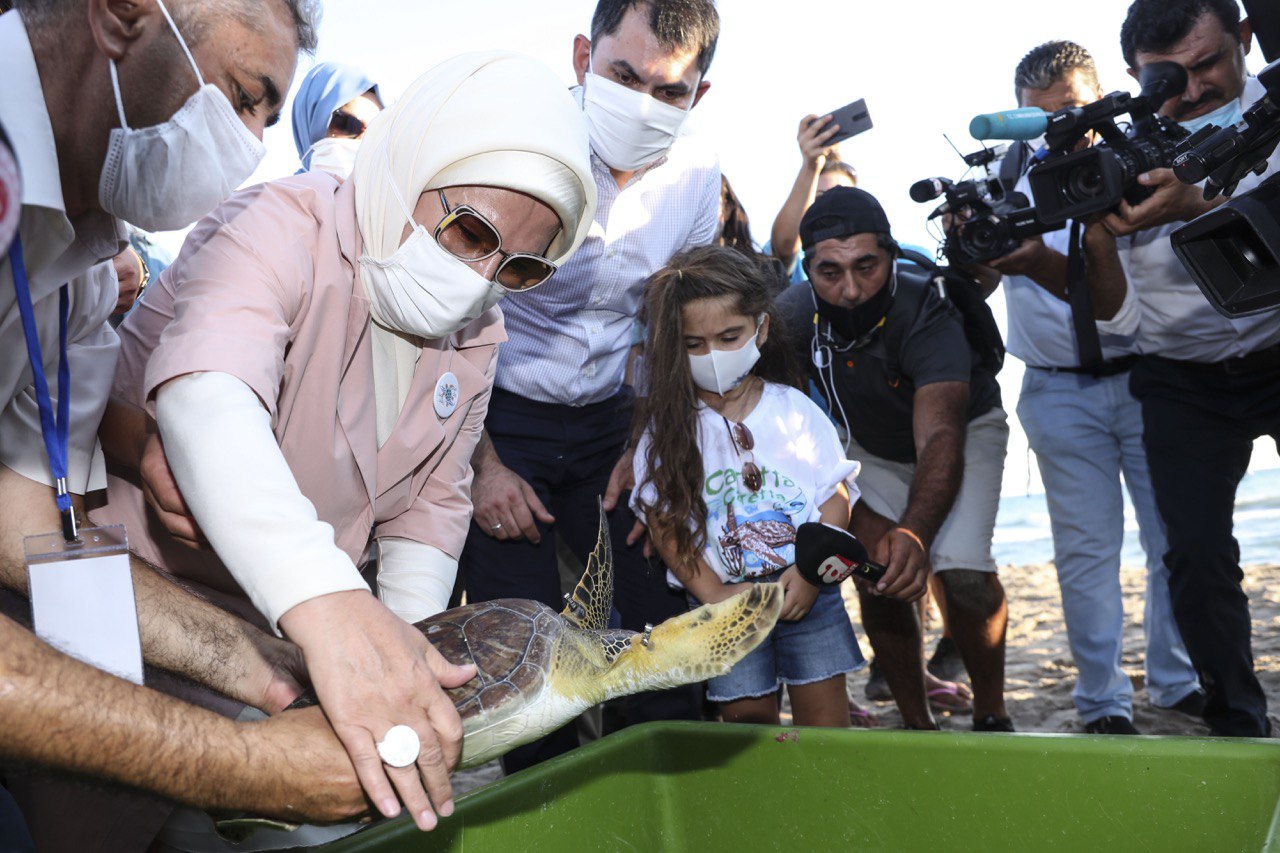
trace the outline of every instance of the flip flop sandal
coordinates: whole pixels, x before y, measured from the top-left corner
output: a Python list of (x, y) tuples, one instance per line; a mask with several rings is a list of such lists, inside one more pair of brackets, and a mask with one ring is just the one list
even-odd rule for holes
[(963, 686), (953, 682), (944, 682), (941, 686), (928, 691), (927, 696), (931, 709), (937, 712), (956, 713), (972, 713), (972, 702), (967, 690)]
[(869, 729), (881, 727), (878, 718), (870, 711), (850, 701), (849, 706), (850, 721), (853, 728), (858, 728)]

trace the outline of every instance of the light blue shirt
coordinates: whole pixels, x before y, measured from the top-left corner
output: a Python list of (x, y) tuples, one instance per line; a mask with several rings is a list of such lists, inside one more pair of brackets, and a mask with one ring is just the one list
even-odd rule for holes
[(720, 173), (718, 159), (693, 136), (679, 136), (669, 153), (619, 188), (608, 167), (593, 153), (591, 160), (599, 197), (595, 217), (584, 243), (547, 283), (527, 295), (505, 299), (502, 304), (508, 341), (500, 347), (494, 387), (538, 401), (580, 406), (608, 399), (621, 389), (645, 281), (677, 252), (713, 242), (719, 229)]

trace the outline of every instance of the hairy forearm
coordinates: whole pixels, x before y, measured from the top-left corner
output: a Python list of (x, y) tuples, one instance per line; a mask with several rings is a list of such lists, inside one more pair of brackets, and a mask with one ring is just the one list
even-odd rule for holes
[(1119, 255), (1115, 239), (1101, 225), (1089, 227), (1085, 232), (1086, 275), (1096, 320), (1106, 321), (1114, 318), (1124, 303), (1128, 283)]
[(817, 165), (806, 162), (801, 167), (791, 191), (774, 221), (771, 232), (771, 243), (772, 253), (785, 263), (790, 263), (800, 250), (799, 226), (805, 211), (813, 204), (819, 173)]
[(487, 474), (495, 468), (503, 465), (489, 436), (486, 429), (481, 434), (479, 441), (473, 454), (471, 463), (476, 476)]
[[(130, 557), (143, 657), (149, 663), (206, 685), (242, 702), (273, 712), (293, 698), (279, 695), (278, 669), (291, 667), (296, 650), (168, 581), (138, 559)], [(6, 509), (0, 516), (0, 584), (24, 596), (29, 592), (23, 546), (23, 537), (62, 529), (51, 489), (0, 466), (0, 505)], [(79, 510), (80, 498), (73, 499)]]
[(910, 488), (907, 507), (899, 521), (900, 525), (917, 534), (927, 545), (931, 543), (948, 515), (958, 493), (963, 473), (964, 430), (946, 426), (935, 430), (918, 453), (916, 467)]
[(1053, 296), (1064, 301), (1068, 300), (1067, 291), (1067, 257), (1059, 252), (1047, 249), (1042, 254), (1035, 265), (1026, 271), (1026, 276)]
[(249, 746), (231, 721), (164, 695), (123, 681), (58, 653), (9, 620), (0, 618), (0, 644), (6, 651), (0, 658), (0, 752), (8, 759), (101, 778), (154, 791), (182, 801), (207, 807), (230, 807), (240, 784), (230, 764), (244, 758)]
[(273, 713), (291, 703), (298, 693), (293, 674), (303, 672), (301, 653), (293, 644), (272, 636), (195, 595), (166, 578), (137, 559), (130, 558), (144, 659), (150, 664), (178, 674), (246, 704)]

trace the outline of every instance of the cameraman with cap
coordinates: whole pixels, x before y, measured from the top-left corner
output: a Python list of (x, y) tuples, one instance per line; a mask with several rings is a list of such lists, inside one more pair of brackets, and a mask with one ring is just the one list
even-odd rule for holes
[[(1222, 316), (1208, 303), (1171, 248), (1170, 233), (1223, 200), (1205, 201), (1199, 187), (1182, 185), (1167, 168), (1139, 177), (1155, 193), (1136, 207), (1123, 202), (1104, 222), (1129, 248), (1129, 280), (1139, 299), (1142, 315), (1138, 342), (1143, 355), (1132, 371), (1130, 388), (1142, 405), (1144, 437), (1156, 499), (1169, 539), (1166, 557), (1175, 619), (1208, 696), (1202, 716), (1216, 735), (1269, 736), (1266, 696), (1254, 673), (1248, 600), (1242, 589), (1239, 547), (1232, 530), (1235, 493), (1248, 465), (1255, 438), (1280, 433), (1280, 324), (1269, 314), (1232, 319)], [(1265, 94), (1263, 86), (1246, 72), (1245, 61), (1252, 35), (1248, 22), (1240, 22), (1236, 0), (1135, 0), (1121, 29), (1121, 44), (1131, 76), (1157, 61), (1176, 61), (1187, 69), (1189, 82), (1184, 94), (1169, 100), (1161, 110), (1192, 132), (1209, 123), (1225, 126), (1238, 121), (1244, 109)], [(1256, 186), (1259, 178), (1251, 175), (1239, 185), (1238, 194)]]
[(803, 216), (800, 231), (809, 283), (791, 288), (779, 300), (812, 379), (823, 388), (831, 412), (846, 429), (849, 457), (862, 463), (859, 485), (864, 494), (853, 510), (851, 528), (888, 572), (874, 589), (859, 589), (864, 624), (908, 727), (935, 728), (925, 702), (921, 631), (913, 606), (884, 596), (912, 599), (923, 594), (931, 563), (941, 578), (952, 631), (974, 686), (974, 730), (1013, 731), (1003, 698), (1007, 604), (990, 551), (1009, 431), (994, 374), (982, 367), (967, 338), (959, 314), (919, 271), (898, 267), (899, 250), (882, 207), (870, 193), (840, 186), (825, 193)]
[[(1136, 332), (1140, 316), (1137, 301), (1127, 283), (1117, 241), (1096, 216), (1083, 224), (1083, 254), (1096, 336), (1079, 335), (1073, 329), (1073, 306), (1067, 291), (1069, 227), (1023, 241), (1018, 249), (988, 263), (1004, 275), (1008, 320), (1008, 351), (1028, 365), (1016, 407), (1045, 485), (1054, 544), (1054, 553), (1071, 651), (1079, 673), (1072, 698), (1089, 734), (1138, 734), (1132, 720), (1133, 685), (1121, 666), (1124, 618), (1119, 572), (1124, 530), (1122, 475), (1135, 509), (1148, 568), (1146, 610), (1146, 688), (1153, 704), (1197, 715), (1205, 702), (1173, 617), (1165, 565), (1166, 536), (1155, 505), (1144, 448), (1141, 408), (1128, 390), (1129, 372), (1137, 360)], [(1048, 112), (1090, 104), (1103, 96), (1093, 59), (1084, 48), (1070, 41), (1050, 41), (1030, 50), (1015, 69), (1015, 87), (1019, 107), (1038, 107)], [(1017, 191), (1028, 193), (1028, 179), (1014, 171)], [(1090, 337), (1097, 348), (1089, 358)]]

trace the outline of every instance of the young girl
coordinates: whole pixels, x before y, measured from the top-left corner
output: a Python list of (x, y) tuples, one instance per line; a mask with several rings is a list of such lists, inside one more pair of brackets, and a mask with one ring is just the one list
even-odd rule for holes
[(791, 386), (795, 373), (790, 349), (770, 328), (775, 322), (765, 280), (756, 264), (730, 249), (708, 246), (680, 253), (648, 282), (647, 394), (636, 413), (643, 434), (636, 451), (633, 508), (647, 522), (653, 541), (669, 569), (668, 582), (687, 591), (692, 605), (722, 600), (739, 592), (743, 583), (779, 582), (785, 590), (781, 619), (769, 638), (725, 676), (708, 681), (708, 698), (720, 704), (722, 719), (733, 722), (779, 723), (778, 689), (787, 684), (796, 725), (849, 726), (844, 674), (864, 665), (837, 585), (819, 589), (805, 581), (794, 566), (796, 528), (815, 519), (845, 528), (850, 518), (850, 487), (859, 465), (846, 459), (832, 423), (804, 394)]

